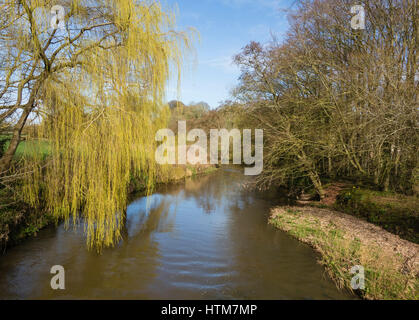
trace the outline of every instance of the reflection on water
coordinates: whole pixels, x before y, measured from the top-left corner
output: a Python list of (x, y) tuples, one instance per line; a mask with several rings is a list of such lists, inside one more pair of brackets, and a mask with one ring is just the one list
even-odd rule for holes
[[(345, 299), (354, 297), (347, 293), (338, 291), (316, 262), (316, 256), (311, 249), (268, 225), (267, 220), (271, 203), (255, 193), (245, 191), (240, 187), (245, 178), (240, 171), (220, 171), (212, 175), (190, 179), (180, 184), (162, 187), (157, 193), (147, 199), (143, 197), (131, 203), (127, 211), (127, 220), (121, 243), (115, 248), (106, 250), (100, 255), (86, 250), (82, 229), (65, 231), (63, 227), (44, 229), (38, 237), (12, 249), (5, 255), (0, 257), (0, 299), (22, 298), (43, 299), (81, 298), (88, 299), (315, 299)], [(50, 268), (54, 265), (63, 265), (66, 271), (66, 291), (55, 291), (50, 288)]]

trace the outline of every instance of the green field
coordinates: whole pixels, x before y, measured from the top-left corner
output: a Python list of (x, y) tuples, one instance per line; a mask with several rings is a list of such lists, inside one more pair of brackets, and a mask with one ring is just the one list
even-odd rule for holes
[[(35, 155), (40, 156), (44, 158), (50, 154), (51, 150), (49, 142), (40, 140), (22, 140), (19, 144), (17, 148), (16, 152), (14, 156), (16, 160), (22, 159), (24, 157), (31, 157)], [(1, 150), (0, 154), (3, 154), (7, 149), (10, 143), (10, 136), (0, 136), (0, 146), (2, 146), (2, 150)]]

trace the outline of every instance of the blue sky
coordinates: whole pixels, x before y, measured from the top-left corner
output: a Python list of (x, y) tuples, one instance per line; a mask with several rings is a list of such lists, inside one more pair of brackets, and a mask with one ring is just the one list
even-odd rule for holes
[[(182, 30), (188, 27), (193, 27), (199, 32), (200, 38), (194, 41), (195, 54), (196, 60), (191, 54), (185, 64), (181, 85), (180, 99), (185, 103), (205, 101), (213, 108), (218, 106), (219, 102), (229, 98), (231, 89), (236, 85), (239, 74), (238, 68), (232, 64), (232, 57), (239, 52), (247, 44), (253, 40), (264, 43), (271, 39), (270, 33), (275, 34), (280, 39), (284, 36), (288, 26), (285, 9), (290, 8), (295, 0), (162, 0), (170, 7), (178, 7), (177, 22), (178, 29)], [(171, 80), (168, 87), (167, 100), (178, 99), (175, 80)]]

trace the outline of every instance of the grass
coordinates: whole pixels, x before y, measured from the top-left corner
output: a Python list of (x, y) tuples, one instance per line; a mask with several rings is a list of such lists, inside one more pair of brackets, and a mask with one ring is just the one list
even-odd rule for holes
[[(49, 141), (37, 140), (22, 140), (19, 144), (17, 148), (13, 159), (18, 160), (24, 157), (32, 157), (36, 155), (45, 158), (51, 153), (51, 147)], [(0, 150), (0, 155), (6, 151), (9, 146), (10, 142), (10, 136), (0, 135), (0, 146), (3, 150)]]
[[(50, 146), (48, 142), (44, 141), (39, 141), (33, 140), (35, 141), (21, 141), (18, 146), (16, 150), (15, 156), (15, 159), (20, 159), (24, 157), (31, 157), (35, 155), (41, 156), (43, 158), (47, 157), (50, 153)], [(6, 142), (4, 148), (8, 148), (9, 142)]]
[(418, 299), (418, 282), (417, 275), (402, 271), (404, 262), (400, 255), (383, 250), (379, 246), (364, 242), (346, 230), (340, 228), (332, 222), (325, 223), (315, 216), (295, 210), (277, 209), (275, 216), (270, 219), (271, 224), (315, 248), (321, 255), (320, 263), (324, 265), (328, 273), (339, 288), (345, 288), (351, 291), (351, 280), (353, 276), (349, 271), (353, 266), (360, 265), (365, 268), (365, 290), (355, 292), (363, 298), (368, 299), (382, 299), (386, 300), (401, 299)]

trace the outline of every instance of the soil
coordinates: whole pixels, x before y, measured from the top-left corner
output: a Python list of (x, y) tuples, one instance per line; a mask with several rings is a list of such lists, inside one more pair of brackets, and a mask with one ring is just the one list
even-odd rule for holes
[(406, 272), (411, 272), (419, 277), (419, 245), (400, 238), (400, 237), (385, 230), (375, 225), (350, 215), (333, 210), (306, 206), (301, 207), (279, 207), (272, 210), (272, 216), (274, 217), (282, 212), (282, 210), (297, 210), (303, 213), (303, 217), (318, 219), (320, 224), (319, 228), (322, 229), (333, 223), (337, 228), (342, 230), (353, 239), (358, 238), (363, 243), (377, 245), (384, 251), (390, 254), (398, 253), (404, 258), (404, 268)]

